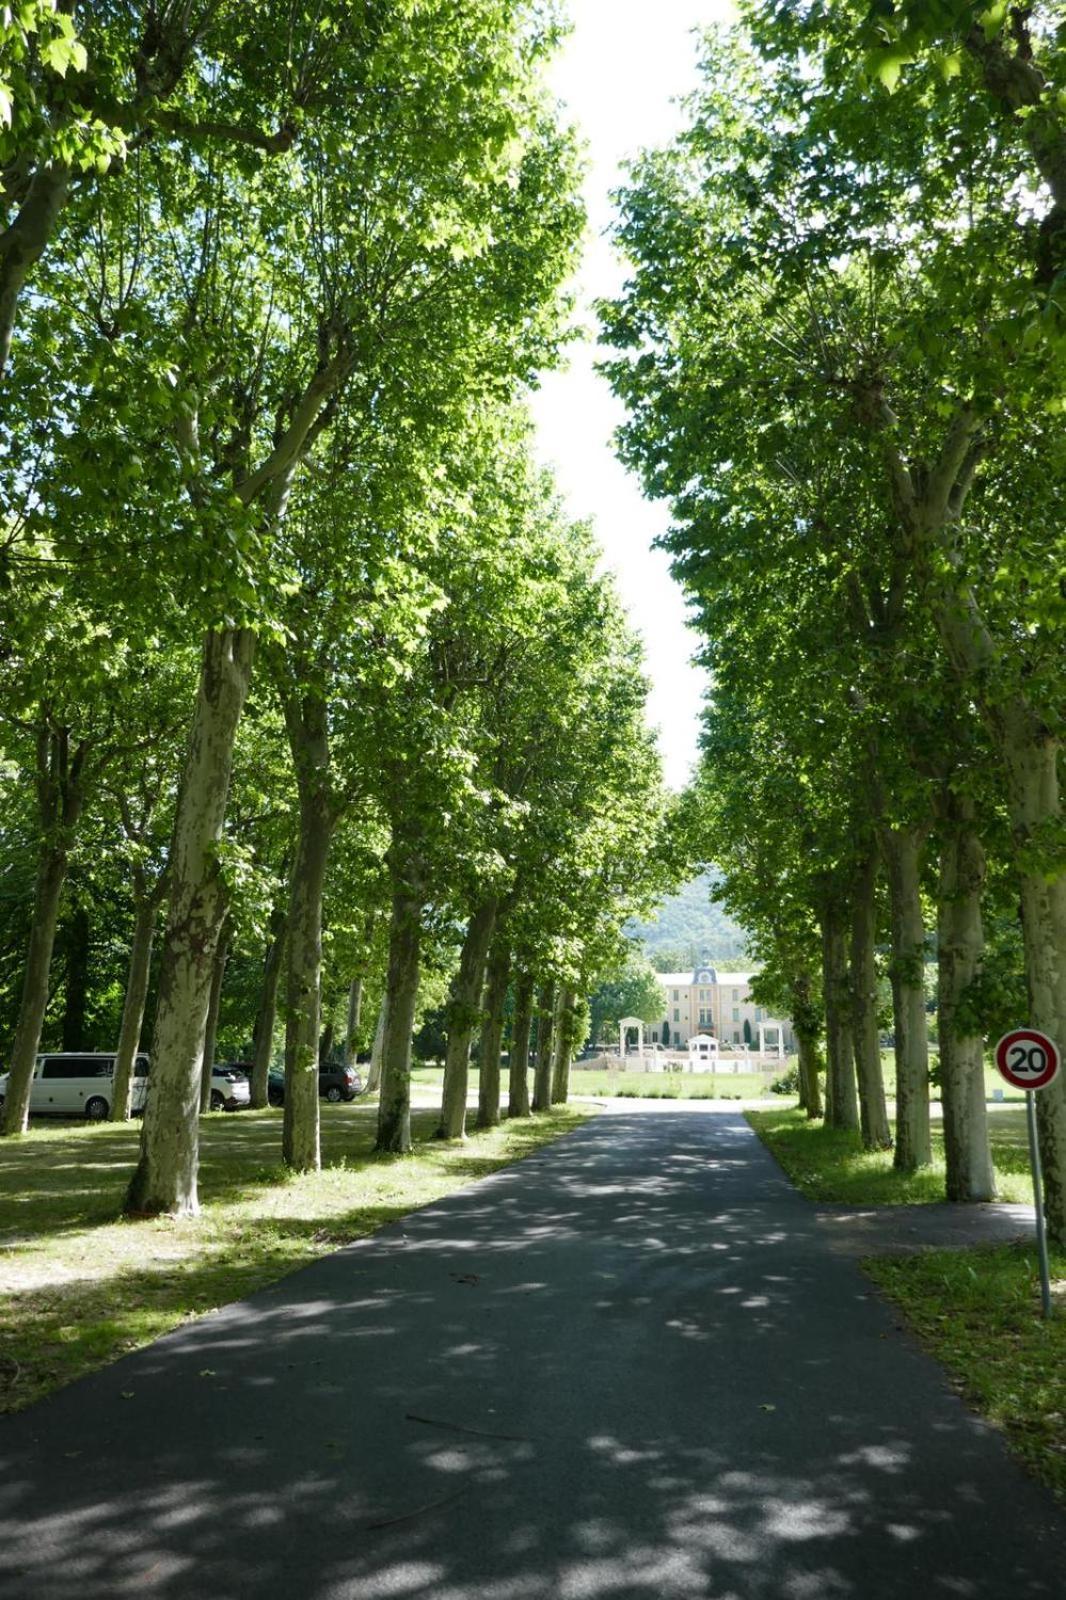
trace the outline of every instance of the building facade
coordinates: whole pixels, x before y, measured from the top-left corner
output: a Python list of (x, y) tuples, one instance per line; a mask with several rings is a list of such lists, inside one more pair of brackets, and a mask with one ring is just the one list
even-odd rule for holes
[(712, 964), (704, 964), (689, 972), (658, 974), (664, 997), (663, 1020), (645, 1031), (651, 1042), (661, 1042), (668, 1048), (684, 1048), (692, 1035), (704, 1033), (716, 1038), (720, 1045), (752, 1046), (758, 1048), (761, 1028), (769, 1047), (777, 1043), (777, 1028), (782, 1029), (782, 1042), (786, 1052), (793, 1052), (795, 1043), (790, 1019), (773, 1016), (767, 1009), (756, 1004), (750, 993), (751, 972), (719, 972)]

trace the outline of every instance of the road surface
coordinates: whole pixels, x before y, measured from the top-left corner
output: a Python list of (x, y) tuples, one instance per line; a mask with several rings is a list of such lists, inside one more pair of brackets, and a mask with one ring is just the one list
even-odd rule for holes
[(179, 1600), (411, 1600), (910, 1600), (1029, 1600), (1066, 1593), (1066, 1516), (1009, 1459), (998, 1436), (970, 1414), (768, 1156), (736, 1111), (668, 1110), (604, 1115), (512, 1168), (289, 1277), (262, 1294), (188, 1326), (0, 1425), (0, 1594), (7, 1600), (112, 1600), (125, 1594)]

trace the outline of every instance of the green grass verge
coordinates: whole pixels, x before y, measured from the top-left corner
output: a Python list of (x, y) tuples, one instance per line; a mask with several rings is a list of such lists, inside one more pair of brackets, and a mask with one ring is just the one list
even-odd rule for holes
[[(572, 1094), (602, 1098), (701, 1099), (755, 1099), (767, 1096), (767, 1078), (761, 1075), (720, 1072), (710, 1074), (627, 1072), (608, 1072), (600, 1069), (588, 1070), (576, 1064), (571, 1070), (570, 1087)], [(412, 1070), (412, 1084), (424, 1092), (438, 1094), (443, 1081), (443, 1069), (428, 1064)], [(476, 1099), (478, 1071), (472, 1067), (469, 1077), (468, 1094)]]
[[(899, 1174), (892, 1168), (892, 1151), (864, 1152), (858, 1134), (824, 1127), (818, 1122), (810, 1122), (793, 1106), (746, 1112), (749, 1122), (795, 1184), (812, 1199), (820, 1202), (868, 1205), (927, 1203), (944, 1199), (945, 1168), (942, 1131), (933, 1123), (933, 1165), (914, 1174)], [(1024, 1108), (1008, 1105), (989, 1107), (990, 1139), (1000, 1198), (1009, 1202), (1033, 1203)]]
[(862, 1263), (865, 1271), (901, 1309), (909, 1326), (946, 1368), (967, 1401), (1004, 1431), (1013, 1450), (1066, 1503), (1066, 1254), (1051, 1257), (1056, 1315), (1046, 1323), (1041, 1316), (1039, 1278), (1035, 1247), (1011, 1247), (961, 1251), (939, 1250), (906, 1257), (882, 1258)]
[(589, 1113), (569, 1107), (446, 1144), (430, 1140), (439, 1115), (429, 1110), (412, 1115), (416, 1149), (409, 1157), (375, 1157), (376, 1107), (322, 1104), (323, 1169), (295, 1177), (280, 1163), (280, 1111), (211, 1115), (201, 1122), (200, 1216), (192, 1219), (124, 1220), (118, 1211), (137, 1153), (139, 1127), (72, 1124), (36, 1127), (23, 1139), (0, 1145), (0, 1411), (18, 1410), (65, 1383), (150, 1341), (182, 1322), (249, 1294), (305, 1264), (520, 1158), (580, 1123)]

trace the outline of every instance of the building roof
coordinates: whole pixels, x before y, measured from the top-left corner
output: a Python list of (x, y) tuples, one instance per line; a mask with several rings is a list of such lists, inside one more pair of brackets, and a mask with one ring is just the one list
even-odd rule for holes
[[(728, 986), (746, 987), (758, 973), (749, 971), (741, 972), (718, 971), (711, 965), (706, 969), (716, 972), (713, 980), (704, 980), (705, 985), (708, 981), (721, 987)], [(656, 974), (660, 982), (664, 987), (696, 987), (695, 973), (705, 969), (700, 967), (685, 972), (677, 973), (666, 972)]]

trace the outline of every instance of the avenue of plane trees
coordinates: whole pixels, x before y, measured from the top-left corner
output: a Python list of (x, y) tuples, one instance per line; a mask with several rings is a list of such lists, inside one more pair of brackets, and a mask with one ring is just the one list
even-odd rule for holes
[(274, 1037), (284, 1032), (283, 1159), (298, 1172), (319, 1164), (318, 1065), (325, 1015), (347, 997), (347, 1054), (376, 1031), (380, 1151), (409, 1149), (411, 1038), (426, 984), (447, 998), (442, 1135), (463, 1133), (471, 1045), (480, 1042), (479, 1126), (501, 1117), (501, 1029), (510, 1018), (509, 1114), (529, 1114), (526, 1061), (536, 1043), (533, 1111), (564, 1099), (584, 995), (616, 957), (626, 916), (647, 906), (661, 872), (661, 778), (644, 723), (640, 656), (587, 528), (568, 522), (532, 454), (522, 395), (565, 344), (566, 294), (583, 226), (574, 142), (542, 80), (558, 32), (552, 5), (532, 0), (150, 0), (85, 7), (30, 0), (0, 10), (0, 746), (3, 1036), (11, 1040), (3, 1133), (26, 1129), (30, 1076), (42, 1039), (119, 1050), (114, 1116), (128, 1115), (130, 1068), (139, 1043), (151, 1053), (150, 1092), (126, 1207), (135, 1214), (197, 1208), (198, 1131), (229, 974), (245, 973), (245, 1036), (254, 1042), (253, 1104), (264, 1105)]
[[(736, 29), (709, 37), (682, 134), (630, 170), (617, 231), (632, 264), (627, 290), (603, 311), (610, 378), (629, 410), (623, 453), (674, 510), (669, 546), (696, 608), (713, 685), (700, 776), (687, 802), (695, 849), (724, 868), (726, 904), (756, 933), (766, 997), (789, 1006), (803, 1047), (801, 1091), (812, 1116), (822, 1112), (813, 1045), (826, 1026), (826, 1117), (910, 1170), (930, 1162), (927, 960), (936, 951), (939, 1065), (950, 1199), (992, 1197), (983, 1072), (985, 1039), (1027, 1022), (1066, 1045), (1066, 836), (1059, 785), (1066, 677), (1066, 433), (1066, 39), (1061, 6), (913, 0), (820, 4), (813, 0), (752, 1)], [(1066, 1242), (1066, 1074), (1037, 1099), (1050, 1228)], [(897, 1116), (889, 1127), (878, 1033), (895, 1031)], [(890, 975), (894, 1017), (878, 1020), (878, 971)]]

